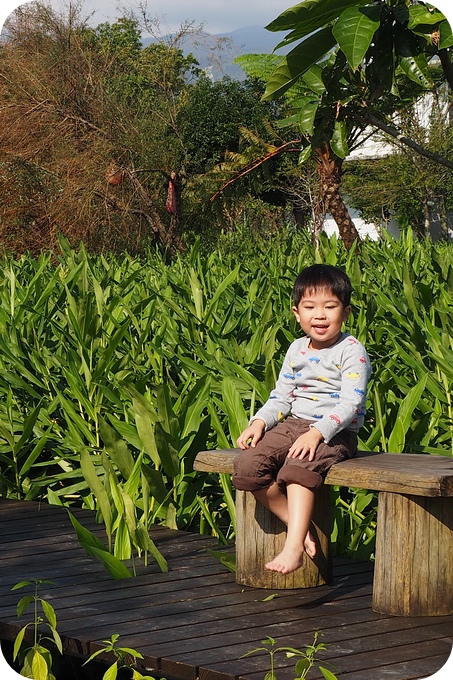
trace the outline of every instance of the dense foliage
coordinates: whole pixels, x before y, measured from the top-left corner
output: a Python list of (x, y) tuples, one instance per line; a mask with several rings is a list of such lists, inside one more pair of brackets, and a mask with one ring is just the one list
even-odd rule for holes
[[(281, 238), (250, 240), (239, 232), (223, 237), (222, 247), (208, 254), (195, 247), (169, 264), (156, 252), (141, 260), (126, 255), (89, 256), (83, 248), (75, 252), (63, 241), (63, 256), (56, 261), (50, 255), (4, 258), (0, 276), (0, 494), (9, 498), (46, 498), (53, 503), (82, 504), (110, 517), (110, 533), (121, 526), (119, 488), (144, 523), (163, 522), (174, 527), (211, 531), (225, 539), (233, 534), (234, 518), (230, 478), (195, 474), (191, 465), (198, 450), (231, 447), (253, 411), (266, 399), (273, 385), (285, 350), (298, 331), (290, 310), (290, 290), (300, 268), (314, 261), (324, 261), (344, 267), (352, 279), (355, 292), (348, 329), (367, 345), (374, 367), (369, 393), (367, 422), (361, 433), (361, 449), (428, 453), (453, 456), (453, 362), (452, 329), (453, 246), (446, 243), (415, 242), (410, 231), (399, 241), (364, 242), (359, 253), (347, 252), (334, 240), (322, 239), (320, 251), (314, 249), (307, 236), (282, 234)], [(357, 520), (347, 513), (349, 530), (357, 531)], [(338, 498), (339, 506), (349, 508), (352, 499)], [(369, 494), (360, 503), (371, 503)]]
[[(181, 251), (194, 233), (208, 232), (211, 240), (234, 219), (257, 214), (257, 201), (250, 207), (250, 186), (243, 186), (225, 206), (220, 199), (214, 206), (210, 200), (226, 177), (205, 174), (223, 158), (228, 149), (233, 152), (240, 150), (240, 125), (265, 133), (267, 111), (276, 107), (260, 101), (262, 91), (248, 82), (224, 80), (215, 83), (203, 76), (192, 54), (185, 55), (178, 40), (170, 37), (142, 46), (139, 20), (124, 18), (91, 29), (76, 3), (63, 16), (44, 3), (36, 2), (19, 7), (7, 22), (0, 46), (0, 246), (18, 253), (58, 248), (57, 234), (63, 233), (74, 246), (82, 240), (90, 253), (104, 249), (143, 254), (147, 246), (157, 244), (168, 252)], [(170, 186), (176, 199), (168, 204)], [(255, 186), (255, 195), (260, 194), (260, 186)]]

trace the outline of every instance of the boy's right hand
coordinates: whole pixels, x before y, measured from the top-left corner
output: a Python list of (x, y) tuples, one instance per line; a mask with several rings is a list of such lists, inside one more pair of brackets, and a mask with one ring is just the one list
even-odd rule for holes
[(264, 421), (260, 419), (255, 419), (241, 434), (237, 440), (237, 444), (240, 449), (244, 450), (250, 448), (251, 446), (253, 449), (262, 437), (266, 426)]

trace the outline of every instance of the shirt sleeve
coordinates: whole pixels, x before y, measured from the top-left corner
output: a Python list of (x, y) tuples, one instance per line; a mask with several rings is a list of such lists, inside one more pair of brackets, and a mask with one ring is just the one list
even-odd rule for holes
[(295, 373), (292, 367), (291, 360), (291, 345), (285, 356), (275, 387), (270, 394), (266, 403), (255, 414), (250, 421), (251, 422), (257, 419), (263, 420), (266, 426), (266, 430), (270, 429), (289, 415), (291, 411), (291, 406), (294, 399), (293, 391), (295, 386)]
[(364, 419), (367, 394), (367, 387), (371, 372), (370, 361), (363, 345), (356, 340), (352, 340), (350, 345), (344, 351), (340, 366), (341, 376), (341, 387), (338, 400), (327, 413), (313, 424), (322, 434), (326, 444), (338, 433), (352, 424), (360, 424)]

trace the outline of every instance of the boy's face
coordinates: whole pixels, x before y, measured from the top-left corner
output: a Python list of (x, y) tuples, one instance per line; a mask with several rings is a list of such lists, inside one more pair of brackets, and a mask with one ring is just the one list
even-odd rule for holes
[(328, 289), (321, 289), (317, 290), (311, 290), (302, 297), (297, 307), (292, 308), (296, 318), (302, 329), (311, 339), (310, 348), (317, 350), (329, 347), (335, 344), (340, 339), (342, 324), (348, 317), (351, 310), (350, 306), (345, 308), (340, 300)]

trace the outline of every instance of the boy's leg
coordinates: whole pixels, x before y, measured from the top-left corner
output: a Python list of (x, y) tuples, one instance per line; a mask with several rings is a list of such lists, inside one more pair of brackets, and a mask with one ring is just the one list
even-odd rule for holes
[[(267, 569), (285, 574), (293, 572), (301, 566), (304, 552), (310, 555), (310, 540), (307, 541), (309, 534), (309, 528), (313, 512), (315, 496), (314, 490), (308, 488), (295, 483), (291, 483), (287, 485), (287, 536), (283, 549), (275, 558), (265, 565)], [(311, 542), (315, 543), (311, 537)]]
[[(256, 500), (265, 506), (285, 524), (288, 525), (288, 499), (286, 495), (282, 493), (278, 486), (275, 482), (268, 487), (254, 492), (253, 491)], [(314, 557), (316, 553), (316, 544), (310, 531), (307, 529), (304, 540), (305, 551), (310, 558)]]

